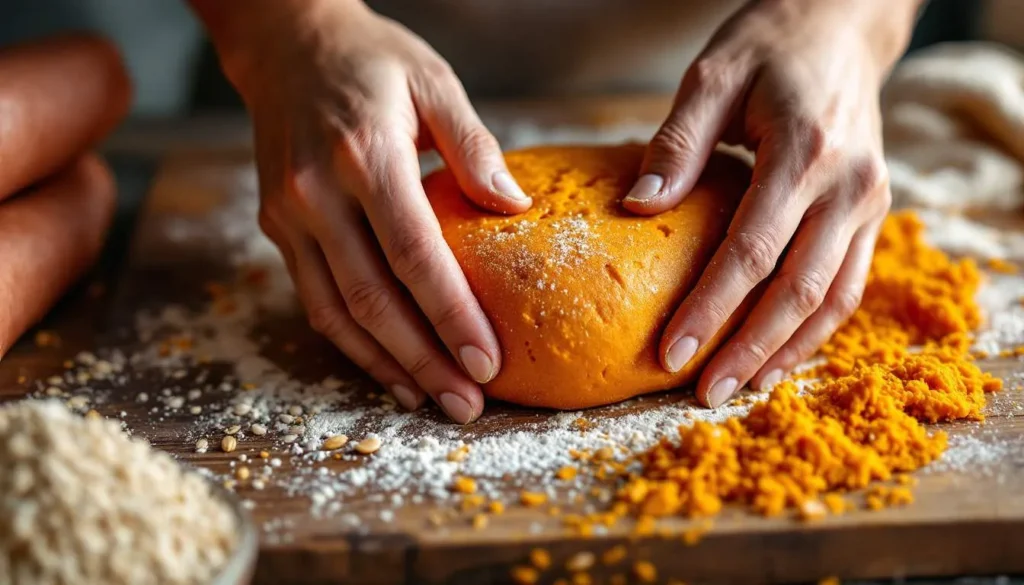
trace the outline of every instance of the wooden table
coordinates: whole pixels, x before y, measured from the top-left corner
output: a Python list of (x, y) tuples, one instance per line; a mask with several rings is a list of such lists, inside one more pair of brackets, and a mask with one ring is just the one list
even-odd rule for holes
[[(257, 583), (473, 583), (508, 582), (510, 566), (523, 562), (533, 547), (550, 549), (556, 568), (577, 551), (602, 551), (618, 543), (628, 545), (630, 558), (654, 561), (662, 578), (675, 577), (691, 582), (809, 582), (833, 575), (847, 579), (1024, 572), (1024, 444), (1022, 419), (1012, 413), (1024, 397), (1012, 387), (991, 399), (994, 414), (985, 425), (985, 432), (1018, 448), (1009, 449), (1006, 462), (984, 473), (953, 471), (922, 476), (914, 506), (871, 513), (857, 512), (806, 526), (789, 519), (761, 519), (735, 511), (724, 514), (696, 546), (683, 546), (678, 538), (632, 538), (629, 521), (611, 529), (608, 535), (588, 540), (571, 535), (543, 510), (514, 507), (481, 530), (474, 530), (463, 514), (439, 529), (429, 520), (435, 504), (408, 504), (392, 521), (359, 534), (335, 518), (313, 518), (305, 498), (289, 497), (283, 490), (244, 491), (255, 503), (254, 515), (259, 524), (278, 517), (291, 521), (293, 540), (263, 543), (256, 579)], [(61, 372), (65, 361), (92, 347), (138, 348), (132, 325), (137, 310), (171, 302), (195, 307), (207, 302), (204, 287), (210, 281), (231, 282), (235, 271), (226, 261), (227, 244), (221, 234), (175, 242), (167, 237), (169, 222), (199, 220), (244, 194), (225, 188), (221, 176), (248, 165), (248, 152), (229, 149), (211, 153), (185, 148), (165, 158), (141, 217), (125, 263), (109, 265), (59, 307), (42, 327), (59, 335), (60, 347), (37, 348), (30, 335), (0, 363), (0, 400), (18, 398), (39, 381)], [(155, 392), (161, 381), (139, 379), (113, 391), (106, 402), (96, 407), (103, 415), (116, 416), (122, 411), (129, 428), (190, 463), (225, 474), (233, 457), (212, 448), (210, 453), (196, 454), (185, 413), (157, 420), (135, 399), (140, 391)], [(269, 357), (298, 378), (315, 379), (331, 374), (346, 378), (360, 375), (327, 344), (309, 332), (300, 313), (259, 323), (259, 333), (292, 343), (299, 351), (268, 353)], [(630, 109), (629, 102), (576, 107), (573, 121), (580, 124), (606, 124), (622, 117), (622, 112), (641, 113), (639, 119), (653, 121), (666, 103), (654, 99)], [(546, 414), (496, 404), (474, 429), (510, 430)], [(1005, 377), (1024, 372), (1024, 365), (1014, 360), (992, 360), (985, 367)], [(604, 583), (612, 573), (628, 572), (629, 563), (608, 569), (598, 564), (592, 572), (595, 583)], [(647, 409), (668, 401), (686, 400), (684, 392), (645, 400), (628, 408)], [(247, 453), (274, 448), (272, 441), (246, 441)], [(971, 424), (946, 425), (952, 435), (971, 432)], [(667, 522), (678, 533), (693, 525), (680, 520)], [(544, 584), (566, 574), (555, 569), (545, 574)], [(294, 473), (287, 458), (278, 473)], [(612, 415), (599, 409), (586, 415), (595, 418)]]

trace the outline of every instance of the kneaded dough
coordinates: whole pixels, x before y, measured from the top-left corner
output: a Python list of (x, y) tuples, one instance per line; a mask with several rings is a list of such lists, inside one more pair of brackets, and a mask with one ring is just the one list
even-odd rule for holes
[(750, 177), (748, 166), (734, 159), (715, 153), (696, 188), (678, 207), (655, 217), (639, 217), (622, 210), (621, 201), (637, 178), (644, 151), (642, 145), (560, 146), (532, 148), (505, 154), (510, 171), (534, 203), (530, 210), (518, 216), (500, 216), (481, 211), (463, 196), (452, 174), (444, 168), (425, 178), (424, 185), (443, 232), (500, 341), (504, 357), (499, 375), (484, 387), (486, 396), (528, 406), (573, 409), (609, 404), (642, 394), (667, 389), (693, 381), (713, 350), (743, 315), (744, 309), (681, 371), (671, 375), (660, 366), (657, 354), (659, 339), (675, 308), (694, 285), (723, 238)]

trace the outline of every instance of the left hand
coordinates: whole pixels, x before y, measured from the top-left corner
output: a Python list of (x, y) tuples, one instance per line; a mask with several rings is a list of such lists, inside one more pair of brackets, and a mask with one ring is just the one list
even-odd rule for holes
[(790, 370), (813, 354), (858, 307), (879, 229), (890, 205), (891, 196), (883, 157), (878, 99), (882, 80), (907, 43), (918, 0), (756, 0), (749, 3), (719, 30), (685, 75), (670, 115), (650, 143), (639, 180), (623, 204), (635, 214), (656, 214), (676, 206), (694, 186), (718, 140), (744, 145), (757, 153), (751, 185), (742, 200), (725, 238), (696, 286), (675, 313), (660, 344), (659, 355), (666, 370), (678, 372), (721, 327), (757, 285), (771, 276), (762, 296), (737, 332), (717, 351), (698, 381), (697, 398), (707, 406), (719, 407), (749, 380), (764, 388), (775, 385)]

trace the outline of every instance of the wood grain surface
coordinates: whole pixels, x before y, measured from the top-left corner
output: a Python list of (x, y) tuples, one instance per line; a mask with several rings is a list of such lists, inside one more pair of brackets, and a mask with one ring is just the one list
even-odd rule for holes
[[(369, 532), (357, 533), (335, 518), (314, 518), (304, 497), (289, 497), (282, 489), (244, 493), (256, 503), (254, 515), (258, 523), (280, 518), (292, 523), (293, 541), (263, 543), (255, 579), (256, 583), (465, 584), (509, 582), (509, 568), (525, 561), (529, 550), (540, 545), (552, 553), (555, 568), (544, 574), (541, 584), (569, 576), (561, 567), (574, 552), (600, 552), (617, 544), (627, 545), (630, 559), (614, 567), (597, 566), (590, 572), (594, 583), (607, 583), (613, 574), (628, 573), (631, 561), (646, 559), (657, 565), (660, 583), (672, 578), (693, 582), (809, 582), (832, 576), (846, 579), (1024, 573), (1024, 422), (1014, 413), (1024, 397), (1012, 383), (1008, 389), (990, 399), (991, 416), (982, 428), (989, 438), (1009, 444), (1004, 460), (985, 469), (922, 474), (913, 506), (876, 512), (855, 512), (808, 525), (788, 519), (762, 519), (732, 509), (721, 516), (698, 544), (685, 547), (678, 537), (632, 537), (629, 521), (611, 529), (607, 536), (584, 539), (565, 532), (560, 521), (540, 509), (513, 508), (481, 530), (472, 529), (467, 516), (454, 514), (441, 530), (428, 519), (435, 506), (409, 504), (390, 522), (371, 526)], [(136, 231), (126, 265), (79, 289), (42, 326), (60, 335), (60, 347), (36, 348), (31, 334), (0, 363), (0, 401), (18, 398), (37, 382), (62, 371), (64, 362), (81, 350), (97, 347), (137, 347), (131, 326), (137, 309), (170, 303), (201, 304), (207, 281), (232, 279), (223, 234), (211, 233), (184, 241), (167, 239), (167, 222), (207, 215), (245, 194), (231, 191), (220, 177), (248, 168), (247, 154), (205, 154), (172, 156), (162, 167)], [(158, 388), (159, 381), (141, 379), (115, 391), (97, 410), (111, 417), (124, 410), (124, 419), (134, 431), (192, 464), (224, 472), (230, 456), (217, 452), (198, 455), (184, 429), (188, 415), (157, 420), (133, 397), (141, 390)], [(308, 330), (304, 317), (261, 321), (258, 333), (295, 343), (299, 351), (267, 356), (297, 378), (315, 380), (331, 373), (344, 378), (360, 374), (333, 349)], [(492, 404), (474, 431), (516, 429), (551, 414)], [(1024, 372), (1024, 362), (992, 359), (985, 368), (1008, 378)], [(638, 402), (630, 409), (648, 409), (669, 401), (690, 400), (683, 389)], [(978, 424), (944, 425), (952, 436), (979, 432)], [(271, 441), (245, 441), (245, 450), (272, 449)], [(672, 519), (665, 526), (677, 534), (694, 524)], [(363, 499), (345, 505), (372, 506), (372, 488)], [(587, 417), (615, 416), (598, 408)], [(293, 472), (287, 459), (279, 473)], [(437, 411), (428, 410), (421, 416), (438, 418)], [(353, 463), (329, 461), (327, 465), (349, 465)]]

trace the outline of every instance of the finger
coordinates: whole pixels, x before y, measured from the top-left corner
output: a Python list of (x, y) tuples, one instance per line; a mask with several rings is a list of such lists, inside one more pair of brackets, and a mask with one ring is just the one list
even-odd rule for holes
[(413, 83), (413, 93), (416, 106), (424, 120), (438, 149), (466, 196), (483, 209), (504, 213), (520, 213), (529, 209), (532, 201), (519, 186), (506, 167), (498, 142), (483, 124), (457, 78), (445, 64), (440, 73), (432, 72), (421, 76)]
[(115, 207), (115, 185), (112, 175), (97, 156), (86, 155), (49, 180), (25, 191), (18, 197), (0, 204), (0, 293), (0, 357), (4, 354), (21, 334), (43, 316), (62, 294), (94, 261), (100, 252)]
[(767, 149), (768, 156), (761, 157), (753, 173), (751, 186), (744, 195), (727, 235), (693, 290), (676, 311), (662, 339), (660, 350), (663, 365), (669, 372), (677, 372), (683, 369), (704, 344), (713, 338), (754, 288), (772, 273), (785, 245), (791, 240), (808, 206), (806, 199), (792, 195), (799, 180), (800, 170), (788, 162), (775, 162), (770, 160), (771, 149)]
[(859, 307), (872, 260), (875, 244), (882, 219), (861, 228), (854, 237), (847, 255), (821, 306), (767, 362), (753, 378), (754, 386), (763, 390), (770, 389), (797, 366), (812, 357), (819, 349)]
[[(296, 180), (296, 188), (303, 193), (300, 198), (306, 201), (306, 218), (320, 244), (337, 285), (353, 318), (381, 344), (415, 380), (417, 384), (440, 405), (453, 420), (465, 424), (478, 417), (483, 407), (483, 397), (479, 387), (457, 368), (450, 358), (441, 351), (432, 334), (424, 325), (421, 315), (403, 294), (387, 266), (379, 257), (380, 253), (361, 218), (326, 186), (332, 183), (314, 170), (303, 172)], [(453, 323), (440, 323), (450, 329)]]
[(115, 48), (109, 43), (94, 37), (79, 35), (18, 46), (0, 52), (0, 195), (2, 199), (58, 171), (86, 151), (111, 130), (129, 107), (130, 90), (128, 78)]
[(652, 139), (647, 149), (638, 180), (623, 201), (623, 206), (633, 213), (648, 215), (660, 213), (678, 205), (693, 188), (735, 109), (746, 89), (749, 70), (745, 63), (721, 56), (701, 57), (693, 63), (682, 80), (671, 113)]
[(705, 405), (716, 408), (727, 401), (738, 388), (742, 387), (820, 306), (846, 255), (852, 235), (845, 212), (832, 211), (808, 216), (798, 231), (782, 265), (742, 326), (716, 353), (705, 369), (697, 386), (697, 397)]
[(444, 239), (438, 223), (420, 182), (418, 161), (410, 144), (395, 138), (387, 140), (371, 153), (364, 150), (366, 161), (361, 164), (358, 174), (364, 180), (357, 194), (394, 275), (406, 286), (437, 333), (471, 378), (480, 383), (490, 382), (500, 370), (501, 354), (497, 338), (471, 290), (462, 270)]
[(351, 361), (387, 389), (402, 406), (409, 410), (416, 410), (422, 405), (426, 397), (407, 373), (391, 355), (387, 353), (373, 337), (356, 323), (343, 302), (321, 249), (312, 238), (291, 230), (288, 239), (294, 260), (295, 280), (298, 294), (307, 312), (311, 326), (334, 343)]

